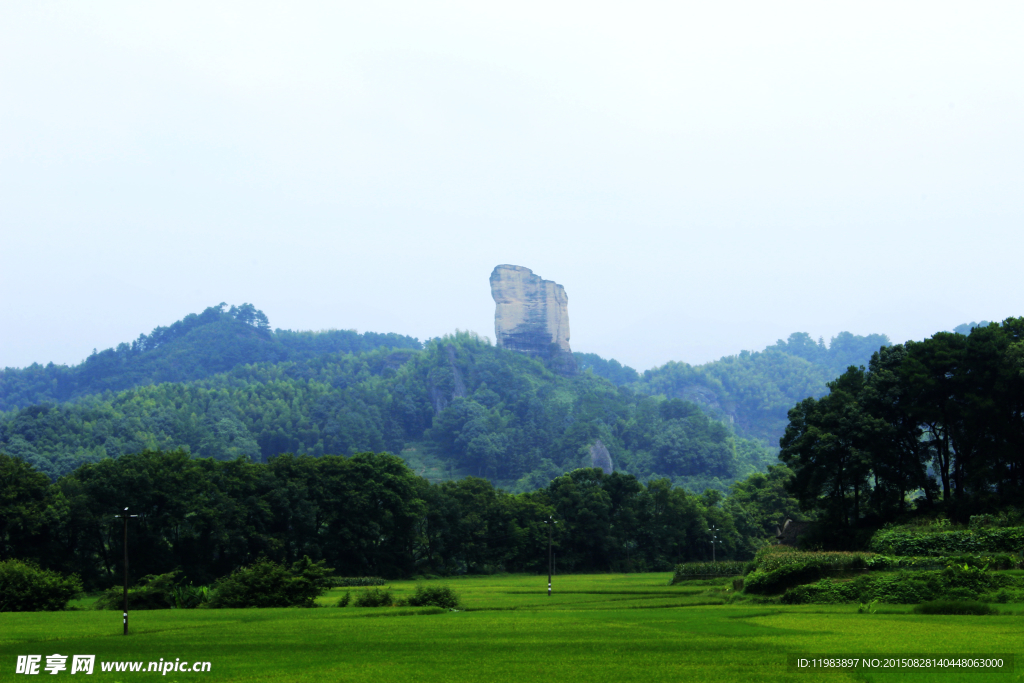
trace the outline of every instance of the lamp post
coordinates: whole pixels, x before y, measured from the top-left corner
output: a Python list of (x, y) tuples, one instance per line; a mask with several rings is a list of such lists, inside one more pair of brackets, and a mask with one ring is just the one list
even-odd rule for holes
[(716, 563), (715, 545), (720, 542), (717, 538), (717, 534), (719, 530), (715, 525), (713, 525), (707, 529), (712, 534), (710, 543), (711, 542), (713, 554), (713, 564)]
[(551, 597), (552, 591), (553, 556), (552, 544), (553, 542), (553, 531), (554, 525), (558, 523), (549, 515), (549, 520), (545, 521), (548, 526), (549, 532), (548, 555), (548, 597)]
[(128, 507), (125, 507), (123, 514), (113, 516), (123, 520), (124, 567), (123, 606), (123, 634), (128, 636), (128, 567), (127, 522), (129, 518), (136, 518), (140, 515), (128, 515)]

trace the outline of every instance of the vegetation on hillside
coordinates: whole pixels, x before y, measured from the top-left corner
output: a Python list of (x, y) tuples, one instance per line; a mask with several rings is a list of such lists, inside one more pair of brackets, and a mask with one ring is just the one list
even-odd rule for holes
[(429, 342), (423, 351), (402, 349), (320, 355), (306, 360), (245, 365), (198, 381), (142, 386), (119, 392), (88, 396), (71, 403), (33, 405), (0, 417), (0, 452), (19, 457), (54, 479), (83, 464), (148, 449), (184, 450), (199, 456), (227, 460), (241, 457), (261, 463), (281, 453), (348, 454), (366, 451), (399, 453), (409, 444), (420, 444), (447, 467), (449, 476), (473, 474), (522, 490), (541, 487), (563, 472), (591, 465), (590, 447), (600, 438), (617, 468), (643, 478), (663, 476), (700, 491), (710, 486), (725, 491), (729, 484), (765, 467), (776, 459), (773, 452), (756, 442), (737, 437), (725, 424), (709, 417), (692, 402), (641, 395), (589, 373), (567, 378), (553, 373), (536, 360), (495, 347), (467, 332)]
[(699, 491), (712, 486), (724, 492), (731, 483), (771, 464), (787, 407), (801, 398), (821, 395), (833, 365), (861, 360), (886, 338), (839, 335), (829, 347), (798, 334), (762, 353), (747, 353), (698, 367), (674, 362), (644, 374), (593, 354), (576, 353), (581, 375), (569, 379), (552, 373), (534, 360), (495, 348), (466, 332), (422, 344), (408, 337), (344, 331), (298, 333), (271, 329), (266, 316), (250, 304), (228, 308), (222, 304), (92, 356), (78, 366), (38, 366), (0, 372), (0, 423), (0, 452), (16, 455), (54, 479), (85, 463), (149, 449), (183, 449), (199, 456), (226, 459), (241, 457), (263, 462), (280, 453), (345, 453), (411, 450), (430, 465), (436, 479), (474, 474), (515, 490), (539, 488), (564, 471), (591, 464), (590, 447), (600, 438), (616, 468), (643, 478), (662, 476)]
[(352, 330), (333, 330), (317, 332), (272, 331), (266, 315), (249, 303), (227, 309), (224, 303), (205, 309), (201, 314), (191, 314), (167, 327), (157, 327), (148, 335), (142, 334), (135, 340), (91, 355), (76, 366), (34, 364), (23, 369), (7, 368), (0, 370), (0, 412), (42, 403), (60, 403), (84, 396), (163, 382), (184, 382), (207, 378), (247, 364), (260, 363), (301, 362), (327, 354), (364, 352), (382, 347), (412, 349), (422, 348), (418, 340), (397, 334), (357, 333)]
[(631, 386), (638, 392), (683, 399), (697, 404), (710, 415), (729, 423), (740, 436), (758, 440), (773, 448), (777, 446), (787, 423), (787, 414), (796, 402), (809, 397), (819, 397), (828, 392), (827, 383), (851, 366), (866, 365), (873, 354), (890, 343), (888, 336), (877, 334), (862, 336), (841, 332), (826, 346), (822, 338), (816, 342), (806, 333), (795, 333), (760, 352), (747, 351), (699, 366), (674, 361), (645, 372), (640, 380)]
[(1024, 491), (1024, 318), (1010, 318), (1002, 323), (973, 328), (968, 335), (942, 331), (925, 340), (886, 347), (873, 355), (867, 368), (852, 368), (830, 384), (827, 397), (803, 399), (790, 412), (780, 457), (796, 473), (791, 490), (799, 497), (804, 508), (820, 515), (832, 543), (852, 542), (885, 524), (923, 515), (944, 514), (955, 522), (967, 523), (972, 515), (997, 513), (1018, 504)]

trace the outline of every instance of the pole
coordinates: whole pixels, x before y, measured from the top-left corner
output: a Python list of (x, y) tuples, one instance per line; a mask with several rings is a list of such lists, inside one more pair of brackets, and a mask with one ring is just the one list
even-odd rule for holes
[(126, 506), (123, 518), (124, 542), (123, 541), (124, 557), (123, 572), (124, 576), (123, 595), (123, 625), (124, 629), (123, 634), (128, 636), (128, 556), (127, 533), (127, 525), (128, 517), (127, 512), (128, 508)]
[(553, 557), (552, 553), (553, 523), (549, 521), (549, 533), (548, 556), (548, 567), (549, 571), (548, 578), (548, 597), (551, 597), (552, 591), (552, 579)]
[(124, 576), (123, 593), (123, 634), (128, 636), (128, 547), (127, 524), (129, 517), (139, 517), (139, 515), (128, 515), (128, 507), (125, 507), (122, 515), (115, 515), (115, 518), (122, 518), (123, 522), (123, 537), (124, 559), (123, 572)]

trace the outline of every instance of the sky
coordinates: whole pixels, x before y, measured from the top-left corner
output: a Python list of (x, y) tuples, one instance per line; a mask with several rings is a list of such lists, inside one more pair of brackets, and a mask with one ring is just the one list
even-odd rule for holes
[(841, 331), (916, 340), (969, 321), (1024, 315), (1021, 257), (1024, 238), (1024, 7), (1020, 3), (868, 2), (371, 2), (77, 2), (4, 0), (0, 16), (0, 368), (52, 362), (69, 364), (214, 304), (251, 302), (281, 329), (352, 329), (433, 337), (466, 329), (493, 338), (494, 305), (487, 280), (495, 264), (520, 264), (567, 289), (572, 349), (612, 357), (641, 370), (673, 360), (695, 364), (766, 346), (799, 330), (827, 340)]

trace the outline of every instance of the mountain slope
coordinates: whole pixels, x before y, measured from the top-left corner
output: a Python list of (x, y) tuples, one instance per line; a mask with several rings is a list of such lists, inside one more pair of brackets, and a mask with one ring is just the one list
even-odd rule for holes
[(61, 403), (87, 395), (164, 382), (182, 382), (207, 378), (245, 364), (299, 361), (331, 353), (350, 353), (367, 351), (381, 347), (418, 349), (423, 347), (415, 338), (395, 334), (357, 333), (351, 329), (316, 332), (271, 331), (267, 317), (249, 303), (225, 311), (226, 303), (192, 314), (167, 327), (157, 327), (151, 334), (92, 355), (77, 366), (35, 364), (23, 369), (6, 368), (0, 371), (0, 411), (48, 402)]

